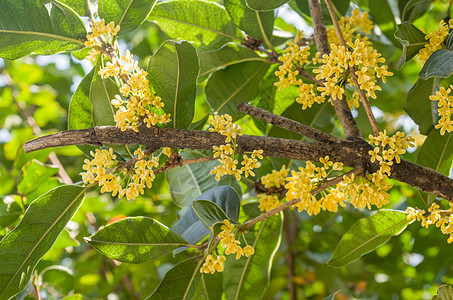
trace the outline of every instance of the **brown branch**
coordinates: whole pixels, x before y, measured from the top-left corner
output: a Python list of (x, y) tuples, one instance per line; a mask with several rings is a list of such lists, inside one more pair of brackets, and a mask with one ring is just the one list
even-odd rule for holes
[[(318, 50), (322, 55), (330, 53), (330, 49), (327, 37), (327, 33), (326, 29), (324, 25), (321, 7), (319, 0), (309, 0), (309, 6), (313, 24), (315, 43)], [(346, 96), (343, 96), (342, 99), (331, 99), (335, 110), (343, 129), (345, 135), (347, 139), (355, 140), (353, 139), (361, 138), (361, 134), (353, 117), (346, 100)]]
[(240, 102), (238, 105), (238, 110), (246, 114), (264, 121), (276, 126), (315, 140), (320, 142), (329, 143), (334, 143), (342, 141), (342, 140), (329, 134), (323, 132), (319, 130), (306, 125), (287, 118), (269, 112), (251, 105)]
[(298, 74), (308, 79), (313, 82), (317, 85), (320, 86), (324, 86), (324, 81), (316, 79), (316, 77), (307, 71), (303, 68), (295, 66), (298, 72)]
[[(144, 145), (151, 148), (169, 147), (174, 148), (205, 149), (211, 150), (213, 146), (218, 146), (224, 144), (224, 136), (214, 132), (153, 127), (151, 128), (141, 127), (137, 133), (131, 130), (123, 131), (113, 126), (100, 126), (82, 130), (63, 131), (57, 134), (41, 137), (27, 142), (24, 146), (25, 151), (29, 152), (51, 147), (74, 145), (97, 145), (108, 144), (131, 145)], [(355, 168), (361, 168), (370, 172), (374, 172), (379, 169), (379, 163), (371, 163), (368, 151), (373, 149), (366, 141), (359, 139), (352, 141), (345, 140), (335, 143), (316, 143), (270, 137), (244, 135), (237, 137), (238, 153), (249, 152), (259, 149), (263, 150), (263, 155), (291, 159), (317, 161), (322, 157), (329, 156), (331, 161), (340, 162), (347, 166)], [(453, 201), (453, 180), (431, 169), (403, 160), (399, 164), (395, 163), (392, 167), (392, 178), (411, 185), (423, 191), (448, 200)]]
[[(353, 80), (359, 94), (362, 103), (366, 112), (367, 116), (369, 120), (375, 136), (379, 135), (380, 130), (378, 126), (377, 122), (372, 112), (370, 105), (366, 96), (364, 92), (360, 87), (356, 73), (356, 70), (354, 66), (349, 66), (350, 74)], [(324, 0), (326, 4), (337, 34), (339, 41), (341, 45), (348, 49), (347, 45), (344, 39), (337, 17), (331, 0)]]

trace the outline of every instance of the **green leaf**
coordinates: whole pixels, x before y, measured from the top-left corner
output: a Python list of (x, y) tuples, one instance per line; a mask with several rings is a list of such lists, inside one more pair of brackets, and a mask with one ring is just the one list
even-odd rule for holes
[(147, 299), (152, 300), (191, 300), (196, 291), (201, 277), (199, 269), (203, 261), (197, 262), (196, 259), (190, 258), (178, 264), (167, 272), (157, 288), (153, 292)]
[(428, 42), (425, 38), (425, 34), (410, 22), (404, 22), (396, 25), (395, 37), (399, 40), (403, 47), (402, 55), (397, 64), (397, 68), (401, 68), (407, 60), (408, 61), (416, 55)]
[(30, 279), (36, 265), (41, 258), (51, 247), (61, 232), (80, 206), (83, 200), (84, 193), (86, 189), (78, 186), (62, 186), (54, 189), (43, 195), (34, 201), (28, 208), (18, 226), (15, 228), (0, 241), (0, 257), (8, 259), (0, 260), (0, 295), (0, 299), (8, 299), (23, 290)]
[(64, 266), (59, 265), (55, 265), (44, 269), (40, 274), (40, 281), (52, 286), (52, 288), (56, 289), (59, 293), (63, 295), (67, 295), (74, 287), (74, 278), (72, 270)]
[(219, 69), (227, 67), (231, 65), (237, 64), (245, 62), (256, 61), (261, 61), (265, 62), (267, 60), (259, 56), (255, 52), (248, 48), (237, 44), (229, 43), (217, 50), (207, 51), (203, 51), (199, 52), (200, 62), (200, 73), (199, 77), (201, 78)]
[(208, 200), (197, 200), (193, 202), (192, 206), (195, 212), (200, 219), (207, 228), (209, 228), (218, 222), (222, 222), (224, 220), (229, 220), (225, 212), (217, 205), (213, 202)]
[[(311, 16), (308, 1), (304, 0), (294, 0), (297, 5), (296, 7), (300, 10), (299, 15), (301, 11), (303, 13), (302, 17), (304, 17), (307, 21), (311, 21)], [(348, 12), (350, 0), (333, 0), (332, 2), (334, 6), (336, 11), (341, 15), (345, 15)], [(332, 23), (328, 9), (325, 3), (325, 1), (321, 1), (321, 7), (324, 21), (326, 25), (331, 25)], [(290, 4), (291, 6), (291, 1)]]
[(255, 250), (254, 254), (248, 257), (243, 256), (241, 259), (237, 260), (229, 256), (225, 263), (224, 280), (224, 289), (227, 299), (244, 300), (250, 299), (251, 300), (260, 299), (264, 293), (269, 282), (270, 272), (272, 265), (274, 256), (279, 247), (281, 238), (282, 222), (282, 213), (269, 218), (259, 223), (252, 228), (250, 232), (245, 233), (244, 236), (248, 244), (253, 246)]
[[(194, 199), (198, 197), (201, 194), (217, 186), (228, 185), (234, 188), (239, 193), (241, 193), (241, 188), (238, 182), (234, 176), (223, 176), (220, 181), (216, 181), (214, 176), (210, 174), (210, 171), (219, 164), (217, 161), (208, 161), (200, 163), (184, 165), (184, 166), (172, 169), (166, 172), (168, 182), (170, 187), (170, 191), (173, 199), (178, 206), (191, 206)], [(189, 159), (206, 156), (196, 151), (183, 151), (181, 154), (184, 159)]]
[(401, 14), (403, 23), (405, 21), (413, 21), (418, 18), (420, 17), (428, 11), (431, 4), (433, 0), (409, 0), (404, 7)]
[(429, 98), (429, 96), (433, 95), (437, 84), (436, 78), (430, 78), (427, 80), (418, 79), (414, 86), (410, 89), (407, 95), (404, 107), (404, 109), (412, 119), (419, 127), (420, 133), (427, 135), (434, 127), (434, 120), (433, 109), (434, 103)]
[(179, 247), (188, 245), (186, 241), (179, 235), (162, 224), (148, 217), (129, 217), (110, 224), (104, 227), (91, 236), (85, 239), (88, 243), (101, 253), (106, 256), (122, 262), (135, 263), (141, 263), (159, 258)]
[(225, 9), (226, 9), (234, 23), (242, 30), (251, 37), (258, 40), (270, 39), (272, 35), (273, 30), (274, 18), (274, 11), (260, 12), (253, 10), (246, 6), (245, 0), (224, 0)]
[(209, 79), (205, 89), (206, 97), (207, 101), (213, 110), (221, 114), (230, 114), (235, 121), (245, 115), (237, 110), (237, 106), (239, 102), (248, 102), (252, 100), (257, 96), (260, 83), (268, 68), (269, 68), (269, 64), (262, 62), (247, 62), (244, 63), (232, 65), (222, 70), (216, 71)]
[(390, 39), (395, 46), (400, 46), (400, 44), (394, 35), (395, 31), (396, 22), (391, 8), (389, 4), (388, 0), (384, 0), (378, 1), (368, 0), (368, 4), (373, 21), (379, 26), (380, 30), (384, 33), (386, 37)]
[[(228, 218), (218, 219), (215, 221), (222, 221), (226, 219), (237, 221), (239, 216), (239, 211), (241, 202), (241, 198), (233, 188), (229, 186), (217, 186), (203, 193), (196, 198), (196, 200), (207, 200), (212, 201)], [(179, 234), (191, 244), (195, 244), (205, 237), (210, 232), (203, 224), (200, 216), (195, 212), (194, 207), (192, 207), (183, 214), (178, 222), (172, 229)], [(212, 226), (212, 222), (208, 226), (208, 228)]]
[(354, 224), (349, 231), (343, 235), (334, 252), (332, 257), (326, 264), (333, 267), (342, 267), (358, 259), (362, 256), (374, 250), (388, 241), (392, 236), (397, 235), (403, 231), (411, 222), (406, 219), (407, 215), (405, 212), (382, 209), (370, 217), (361, 219)]
[(197, 295), (196, 293), (193, 299), (222, 299), (222, 294), (223, 292), (221, 287), (223, 283), (223, 272), (216, 272), (213, 274), (201, 274), (201, 283), (198, 287)]
[(150, 14), (156, 1), (157, 0), (142, 0), (138, 1), (130, 0), (98, 0), (98, 12), (101, 19), (105, 19), (107, 25), (112, 20), (116, 25), (120, 25), (120, 29), (119, 34), (122, 35), (126, 34), (134, 30), (146, 20)]
[(21, 195), (26, 196), (38, 188), (47, 181), (50, 177), (54, 175), (58, 172), (58, 168), (44, 165), (44, 164), (36, 160), (33, 160), (28, 163), (22, 168), (22, 178), (20, 182), (17, 187), (18, 191)]
[(453, 162), (453, 133), (446, 133), (443, 135), (441, 135), (439, 130), (435, 129), (431, 131), (421, 147), (418, 153), (416, 163), (434, 170), (447, 176), (449, 176), (451, 167)]
[(453, 72), (453, 51), (446, 49), (439, 49), (432, 53), (428, 59), (425, 63), (422, 69), (419, 74), (419, 77), (424, 80), (433, 77), (448, 78)]
[(22, 213), (22, 210), (20, 206), (15, 202), (13, 197), (11, 196), (1, 196), (0, 201), (0, 228), (5, 227), (9, 225), (18, 219)]
[(223, 45), (234, 40), (243, 40), (242, 35), (230, 18), (224, 8), (216, 3), (212, 2), (197, 0), (188, 0), (180, 1), (176, 0), (157, 3), (151, 14), (150, 19), (156, 22), (161, 28), (166, 33), (173, 38), (177, 38), (184, 37), (184, 39), (193, 43), (199, 50), (211, 50), (220, 48)]
[(0, 3), (0, 48), (0, 57), (7, 59), (16, 59), (31, 54), (43, 54), (47, 55), (65, 51), (75, 50), (84, 47), (84, 43), (87, 33), (83, 23), (76, 13), (63, 4), (55, 1), (13, 0), (8, 0)]
[(87, 5), (89, 1), (83, 0), (60, 0), (58, 1), (66, 5), (72, 9), (80, 16), (88, 16), (89, 14), (87, 10)]
[(334, 292), (324, 299), (325, 300), (333, 300), (337, 297), (335, 296), (338, 295), (341, 291), (342, 290), (338, 290)]
[(434, 296), (433, 296), (432, 300), (449, 300), (453, 299), (453, 287), (449, 285), (441, 285), (438, 289), (437, 294)]
[(259, 11), (268, 11), (276, 9), (281, 6), (287, 3), (290, 0), (245, 0), (248, 7), (254, 10)]
[(196, 49), (190, 43), (183, 41), (180, 42), (166, 41), (159, 49), (154, 56), (150, 58), (148, 66), (148, 79), (158, 95), (161, 97), (165, 105), (163, 108), (165, 112), (171, 114), (171, 121), (167, 126), (175, 128), (185, 129), (189, 127), (193, 119), (195, 102), (197, 77), (199, 72), (199, 60)]

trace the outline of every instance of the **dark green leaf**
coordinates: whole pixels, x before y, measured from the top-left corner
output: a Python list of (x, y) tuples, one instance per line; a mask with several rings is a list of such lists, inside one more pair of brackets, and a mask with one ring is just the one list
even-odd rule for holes
[(228, 218), (223, 210), (217, 205), (213, 202), (208, 200), (197, 200), (193, 202), (192, 207), (199, 218), (207, 228), (209, 228), (218, 222), (222, 222), (223, 220), (227, 220)]
[(47, 166), (36, 160), (33, 160), (28, 163), (22, 168), (22, 178), (17, 188), (19, 193), (24, 196), (26, 196), (38, 188), (47, 181), (50, 177), (54, 175), (58, 172), (58, 168), (49, 166)]
[(40, 275), (41, 282), (45, 283), (46, 285), (50, 285), (60, 293), (60, 294), (65, 295), (69, 293), (74, 287), (74, 278), (73, 273), (68, 267), (58, 265), (54, 265), (43, 270)]
[(31, 54), (52, 54), (65, 51), (69, 51), (78, 49), (84, 46), (84, 42), (87, 34), (85, 27), (82, 21), (73, 11), (63, 4), (56, 1), (48, 1), (22, 0), (9, 0), (0, 2), (0, 57), (8, 59), (16, 59)]
[(382, 209), (370, 217), (361, 219), (354, 224), (350, 230), (343, 235), (334, 252), (332, 257), (326, 264), (333, 267), (342, 267), (358, 259), (362, 256), (374, 250), (388, 241), (392, 236), (397, 235), (403, 231), (411, 222), (406, 219), (407, 215), (405, 212), (390, 210), (386, 210)]
[[(311, 17), (308, 1), (304, 0), (295, 0), (297, 6), (296, 6), (299, 10), (299, 15), (301, 11), (303, 17), (308, 20), (311, 21)], [(336, 10), (337, 11), (338, 11), (340, 15), (344, 15), (347, 13), (349, 6), (350, 0), (333, 0), (332, 2)], [(324, 22), (327, 24), (332, 24), (329, 12), (326, 5), (324, 1), (321, 1), (321, 5), (323, 16)]]
[(429, 134), (420, 149), (417, 158), (416, 163), (425, 166), (445, 175), (449, 176), (451, 167), (453, 162), (453, 133), (446, 133), (443, 135), (441, 135), (439, 130), (433, 129)]
[(178, 0), (158, 3), (153, 10), (149, 19), (156, 22), (162, 29), (166, 33), (173, 38), (178, 38), (183, 37), (194, 44), (199, 50), (211, 50), (220, 48), (223, 45), (234, 40), (242, 39), (242, 35), (230, 18), (224, 8), (216, 3), (198, 0), (193, 0), (177, 1)]
[(193, 120), (196, 91), (196, 86), (199, 69), (199, 61), (196, 49), (190, 44), (184, 41), (180, 42), (166, 41), (159, 49), (153, 57), (149, 60), (148, 69), (148, 77), (157, 94), (161, 97), (165, 105), (163, 109), (167, 113), (171, 114), (171, 121), (167, 126), (175, 128), (187, 129)]
[(19, 218), (22, 213), (22, 210), (20, 206), (15, 202), (13, 197), (11, 196), (1, 196), (0, 201), (0, 228), (5, 227), (9, 225)]
[(259, 11), (268, 11), (276, 9), (281, 6), (288, 2), (290, 0), (245, 0), (248, 7), (254, 10)]
[(403, 47), (402, 55), (397, 64), (397, 68), (401, 68), (404, 63), (414, 57), (425, 45), (428, 42), (425, 38), (425, 34), (410, 22), (405, 22), (400, 24), (396, 25), (396, 29), (395, 36), (401, 43)]
[(262, 62), (247, 62), (244, 63), (232, 65), (222, 70), (216, 71), (209, 79), (205, 89), (207, 101), (210, 105), (212, 109), (220, 114), (228, 114), (232, 116), (235, 121), (243, 116), (243, 114), (236, 109), (239, 102), (247, 102), (252, 100), (257, 96), (260, 83), (268, 68), (269, 68), (269, 64)]
[(195, 293), (201, 278), (200, 268), (202, 261), (198, 262), (194, 259), (188, 259), (175, 266), (167, 272), (157, 288), (153, 292), (147, 299), (152, 300), (190, 300)]
[(441, 285), (438, 289), (437, 294), (431, 299), (434, 300), (449, 300), (453, 299), (453, 287), (449, 285)]
[(433, 107), (434, 103), (429, 98), (429, 96), (433, 95), (436, 87), (436, 78), (430, 78), (427, 80), (418, 79), (415, 85), (411, 89), (408, 93), (406, 99), (404, 107), (405, 110), (415, 123), (419, 126), (419, 130), (422, 134), (426, 135), (432, 130), (434, 126), (434, 122)]
[(264, 61), (266, 60), (255, 53), (255, 52), (250, 49), (243, 46), (237, 44), (229, 43), (222, 47), (221, 49), (209, 51), (203, 51), (199, 52), (200, 62), (200, 78), (205, 76), (219, 69), (224, 68), (228, 66), (245, 62), (254, 61)]
[(192, 123), (189, 127), (188, 129), (195, 130), (202, 130), (208, 119), (211, 114), (207, 114), (206, 116), (197, 121)]
[(101, 229), (93, 235), (85, 239), (88, 243), (101, 253), (109, 257), (122, 262), (135, 263), (141, 263), (159, 258), (179, 247), (188, 245), (186, 241), (179, 235), (162, 224), (148, 217), (133, 217), (120, 220), (110, 224)]
[(394, 35), (395, 31), (396, 22), (391, 8), (387, 0), (383, 0), (379, 1), (368, 0), (368, 4), (373, 21), (379, 26), (380, 30), (384, 33), (386, 37), (390, 39), (395, 46), (400, 46), (400, 44)]
[[(166, 172), (167, 178), (169, 184), (172, 197), (176, 204), (180, 206), (191, 206), (194, 199), (195, 199), (201, 194), (217, 186), (228, 185), (234, 188), (239, 193), (241, 193), (241, 187), (234, 176), (223, 176), (220, 181), (216, 181), (214, 176), (210, 174), (210, 171), (219, 164), (217, 161), (208, 161), (200, 163), (185, 165), (181, 167), (174, 168)], [(181, 154), (184, 159), (189, 159), (206, 156), (196, 151), (183, 151)]]
[(432, 53), (428, 59), (425, 63), (422, 69), (419, 74), (419, 77), (424, 80), (433, 77), (448, 78), (453, 72), (453, 51), (446, 49), (439, 49)]
[(227, 11), (235, 24), (248, 35), (255, 39), (263, 41), (263, 40), (268, 39), (272, 36), (274, 19), (274, 11), (260, 12), (253, 10), (246, 6), (245, 0), (224, 0), (224, 4)]
[(252, 228), (250, 232), (244, 234), (244, 238), (246, 239), (248, 244), (253, 246), (255, 250), (254, 254), (248, 257), (243, 256), (241, 259), (237, 260), (232, 257), (228, 257), (225, 263), (224, 280), (224, 289), (227, 299), (244, 300), (250, 299), (251, 300), (260, 299), (264, 293), (269, 282), (270, 270), (272, 266), (274, 256), (277, 251), (280, 244), (282, 225), (282, 213), (271, 217), (259, 223)]
[[(211, 201), (224, 212), (225, 212), (228, 219), (237, 221), (239, 216), (239, 211), (241, 199), (237, 192), (231, 186), (217, 186), (203, 193), (196, 198), (196, 200), (207, 200)], [(191, 244), (197, 243), (209, 233), (209, 230), (205, 227), (200, 219), (201, 217), (195, 213), (194, 208), (191, 208), (183, 214), (177, 224), (172, 229), (179, 234)], [(222, 221), (226, 218), (217, 220), (215, 221)]]
[(198, 287), (197, 293), (194, 297), (194, 299), (222, 299), (222, 294), (223, 292), (221, 287), (223, 282), (223, 272), (217, 272), (213, 274), (201, 274), (201, 283)]
[(54, 189), (43, 195), (32, 203), (27, 210), (18, 226), (0, 241), (0, 257), (5, 259), (0, 260), (0, 270), (2, 270), (0, 277), (0, 299), (8, 299), (23, 290), (30, 279), (36, 265), (41, 258), (51, 247), (61, 232), (80, 206), (86, 189), (78, 186), (62, 186)]
[(105, 19), (106, 23), (113, 21), (116, 25), (120, 25), (120, 29), (119, 34), (122, 35), (130, 32), (135, 29), (147, 19), (156, 1), (157, 0), (143, 0), (139, 1), (129, 0), (98, 0), (98, 11), (100, 18)]
[(403, 10), (401, 14), (403, 23), (405, 21), (413, 21), (418, 18), (420, 17), (428, 11), (431, 4), (433, 0), (409, 0), (405, 5)]

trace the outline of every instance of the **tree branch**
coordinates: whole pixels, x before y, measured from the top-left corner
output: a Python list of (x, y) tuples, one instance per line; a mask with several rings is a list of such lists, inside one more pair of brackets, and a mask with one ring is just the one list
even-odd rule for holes
[[(212, 150), (212, 147), (224, 144), (224, 136), (213, 132), (154, 127), (150, 128), (144, 127), (139, 128), (139, 133), (131, 130), (125, 131), (113, 126), (99, 126), (92, 128), (81, 130), (63, 131), (57, 134), (41, 137), (28, 142), (24, 145), (25, 153), (51, 147), (74, 145), (99, 145), (108, 144), (131, 145), (144, 145), (151, 148), (169, 147), (174, 148), (205, 149)], [(329, 156), (331, 161), (344, 163), (347, 167), (360, 168), (371, 173), (379, 169), (379, 163), (371, 163), (368, 151), (373, 149), (366, 141), (359, 139), (352, 141), (345, 140), (335, 143), (316, 143), (278, 138), (244, 135), (237, 137), (238, 152), (251, 152), (259, 149), (263, 150), (263, 155), (277, 157), (301, 160), (318, 161), (322, 157)], [(431, 169), (403, 160), (399, 164), (395, 163), (392, 167), (392, 178), (411, 185), (423, 191), (448, 200), (453, 201), (453, 180)]]
[[(315, 44), (316, 44), (318, 50), (322, 55), (330, 53), (330, 49), (327, 37), (327, 33), (324, 25), (321, 7), (319, 0), (309, 0), (309, 5), (314, 31)], [(346, 96), (343, 96), (342, 99), (331, 99), (335, 110), (343, 129), (345, 135), (347, 139), (355, 140), (353, 139), (361, 138), (361, 134), (353, 117), (346, 100)]]

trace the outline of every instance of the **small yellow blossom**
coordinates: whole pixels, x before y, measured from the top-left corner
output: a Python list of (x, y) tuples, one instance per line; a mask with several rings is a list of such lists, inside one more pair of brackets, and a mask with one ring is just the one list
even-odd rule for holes
[(438, 112), (440, 119), (438, 120), (438, 124), (436, 124), (435, 128), (440, 130), (441, 135), (443, 135), (447, 132), (453, 132), (453, 121), (451, 117), (453, 113), (453, 96), (450, 96), (451, 90), (453, 89), (453, 85), (449, 85), (451, 86), (446, 90), (445, 87), (440, 87), (439, 91), (436, 92), (436, 94), (429, 97), (431, 101), (438, 101)]

